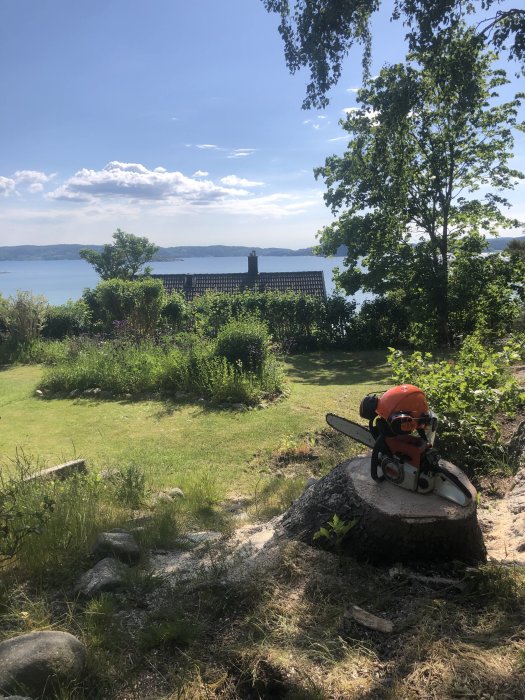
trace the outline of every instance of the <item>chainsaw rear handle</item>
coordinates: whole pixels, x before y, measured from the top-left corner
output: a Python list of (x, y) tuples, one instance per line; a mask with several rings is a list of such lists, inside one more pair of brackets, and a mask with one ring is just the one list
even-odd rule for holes
[(375, 443), (372, 451), (371, 462), (371, 475), (373, 480), (377, 482), (381, 482), (385, 480), (385, 475), (378, 475), (379, 454), (387, 449), (382, 433), (377, 439)]

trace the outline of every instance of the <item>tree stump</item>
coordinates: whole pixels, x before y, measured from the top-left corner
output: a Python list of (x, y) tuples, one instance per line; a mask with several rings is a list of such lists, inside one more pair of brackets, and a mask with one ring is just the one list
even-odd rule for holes
[[(370, 456), (347, 460), (335, 467), (330, 473), (308, 488), (283, 516), (282, 527), (287, 536), (314, 545), (313, 535), (336, 515), (344, 522), (355, 520), (355, 524), (338, 545), (341, 551), (375, 564), (386, 564), (419, 560), (442, 561), (458, 560), (471, 565), (486, 561), (486, 552), (476, 513), (476, 498), (467, 506), (460, 506), (435, 494), (419, 494), (401, 488), (387, 481), (377, 483), (370, 477)], [(322, 537), (314, 543), (326, 547), (335, 545)]]

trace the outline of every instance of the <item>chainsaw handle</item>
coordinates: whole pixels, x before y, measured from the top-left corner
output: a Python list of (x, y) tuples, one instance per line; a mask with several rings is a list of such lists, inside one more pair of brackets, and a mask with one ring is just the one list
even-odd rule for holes
[(371, 462), (371, 475), (373, 480), (377, 482), (381, 482), (385, 480), (384, 475), (378, 476), (379, 453), (386, 448), (383, 435), (380, 435), (377, 439), (375, 443), (372, 451)]

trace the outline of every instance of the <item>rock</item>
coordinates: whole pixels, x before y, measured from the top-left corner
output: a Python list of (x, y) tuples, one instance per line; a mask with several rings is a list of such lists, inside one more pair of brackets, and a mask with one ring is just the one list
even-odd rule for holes
[(191, 532), (186, 534), (184, 538), (194, 544), (200, 544), (213, 542), (218, 540), (222, 537), (222, 533), (214, 531), (200, 531), (198, 532)]
[(112, 531), (103, 533), (98, 536), (93, 549), (93, 553), (97, 558), (114, 557), (128, 564), (136, 564), (140, 558), (140, 549), (133, 535), (127, 530), (116, 529)]
[(235, 410), (242, 412), (246, 411), (247, 410), (246, 406), (242, 403), (233, 403), (231, 406), (232, 409)]
[(88, 598), (93, 597), (103, 592), (111, 592), (117, 590), (123, 586), (125, 581), (125, 575), (128, 568), (125, 564), (111, 557), (108, 557), (98, 562), (95, 566), (84, 574), (80, 579), (75, 588), (75, 593)]
[(67, 632), (53, 631), (39, 631), (19, 636), (0, 643), (0, 691), (7, 695), (22, 691), (40, 697), (45, 693), (49, 697), (57, 697), (56, 690), (58, 684), (66, 685), (76, 680), (82, 671), (85, 663), (85, 647), (77, 638)]
[(106, 469), (101, 471), (100, 474), (100, 478), (104, 480), (110, 480), (118, 476), (119, 474), (120, 473), (118, 469), (114, 468), (112, 469)]
[(82, 392), (78, 389), (75, 389), (71, 391), (68, 396), (70, 398), (75, 398), (81, 395)]
[(173, 500), (171, 496), (166, 492), (165, 491), (161, 491), (156, 494), (156, 495), (154, 499), (156, 502), (172, 502)]
[(312, 486), (318, 482), (318, 479), (312, 476), (310, 477), (309, 477), (306, 483), (305, 488), (306, 489), (310, 488)]
[(35, 395), (41, 398), (45, 397), (44, 396), (44, 392), (42, 390), (38, 389), (35, 390)]
[(167, 489), (165, 492), (170, 498), (175, 499), (180, 498), (184, 498), (185, 496), (183, 492), (180, 488), (176, 487), (172, 487), (174, 488)]

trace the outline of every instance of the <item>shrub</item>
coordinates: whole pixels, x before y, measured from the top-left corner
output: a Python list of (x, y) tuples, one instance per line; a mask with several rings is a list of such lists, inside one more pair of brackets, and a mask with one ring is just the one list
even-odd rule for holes
[(156, 279), (146, 278), (131, 281), (119, 279), (114, 279), (103, 281), (93, 290), (86, 290), (83, 297), (92, 312), (94, 320), (100, 322), (105, 330), (112, 330), (114, 322), (127, 322), (132, 329), (140, 335), (149, 335), (157, 328), (165, 302), (166, 295), (162, 282)]
[(11, 468), (7, 470), (11, 476), (5, 476), (5, 466), (0, 471), (0, 566), (7, 560), (13, 558), (23, 546), (24, 542), (29, 536), (41, 534), (52, 513), (54, 506), (54, 501), (50, 494), (49, 486), (30, 479), (32, 471), (31, 464), (21, 452), (16, 457)]
[(14, 297), (9, 297), (3, 305), (2, 313), (4, 314), (4, 320), (9, 336), (18, 344), (22, 344), (29, 343), (39, 337), (45, 322), (49, 305), (45, 297), (38, 295), (34, 295), (30, 292), (26, 291), (18, 291)]
[(444, 456), (464, 468), (480, 473), (502, 463), (506, 456), (500, 437), (499, 419), (505, 414), (512, 415), (522, 404), (525, 397), (518, 383), (510, 374), (510, 363), (519, 360), (517, 344), (509, 343), (498, 350), (482, 342), (477, 335), (467, 337), (459, 352), (452, 358), (445, 360), (437, 360), (429, 353), (414, 352), (410, 356), (392, 348), (388, 359), (394, 380), (399, 383), (411, 383), (420, 387), (427, 396), (429, 403), (439, 416), (438, 446), (443, 452)]
[(82, 299), (74, 302), (70, 300), (65, 305), (49, 306), (45, 324), (42, 331), (42, 335), (47, 338), (54, 339), (62, 339), (69, 336), (75, 336), (88, 331), (90, 324), (90, 313), (89, 308), (85, 300)]
[(162, 317), (170, 328), (174, 331), (177, 331), (182, 329), (188, 317), (188, 305), (183, 295), (177, 292), (173, 292), (167, 299), (162, 309)]
[(270, 345), (270, 339), (267, 328), (262, 322), (255, 320), (243, 319), (230, 322), (219, 332), (215, 351), (217, 356), (226, 358), (229, 363), (237, 367), (253, 372), (260, 371), (268, 356)]

